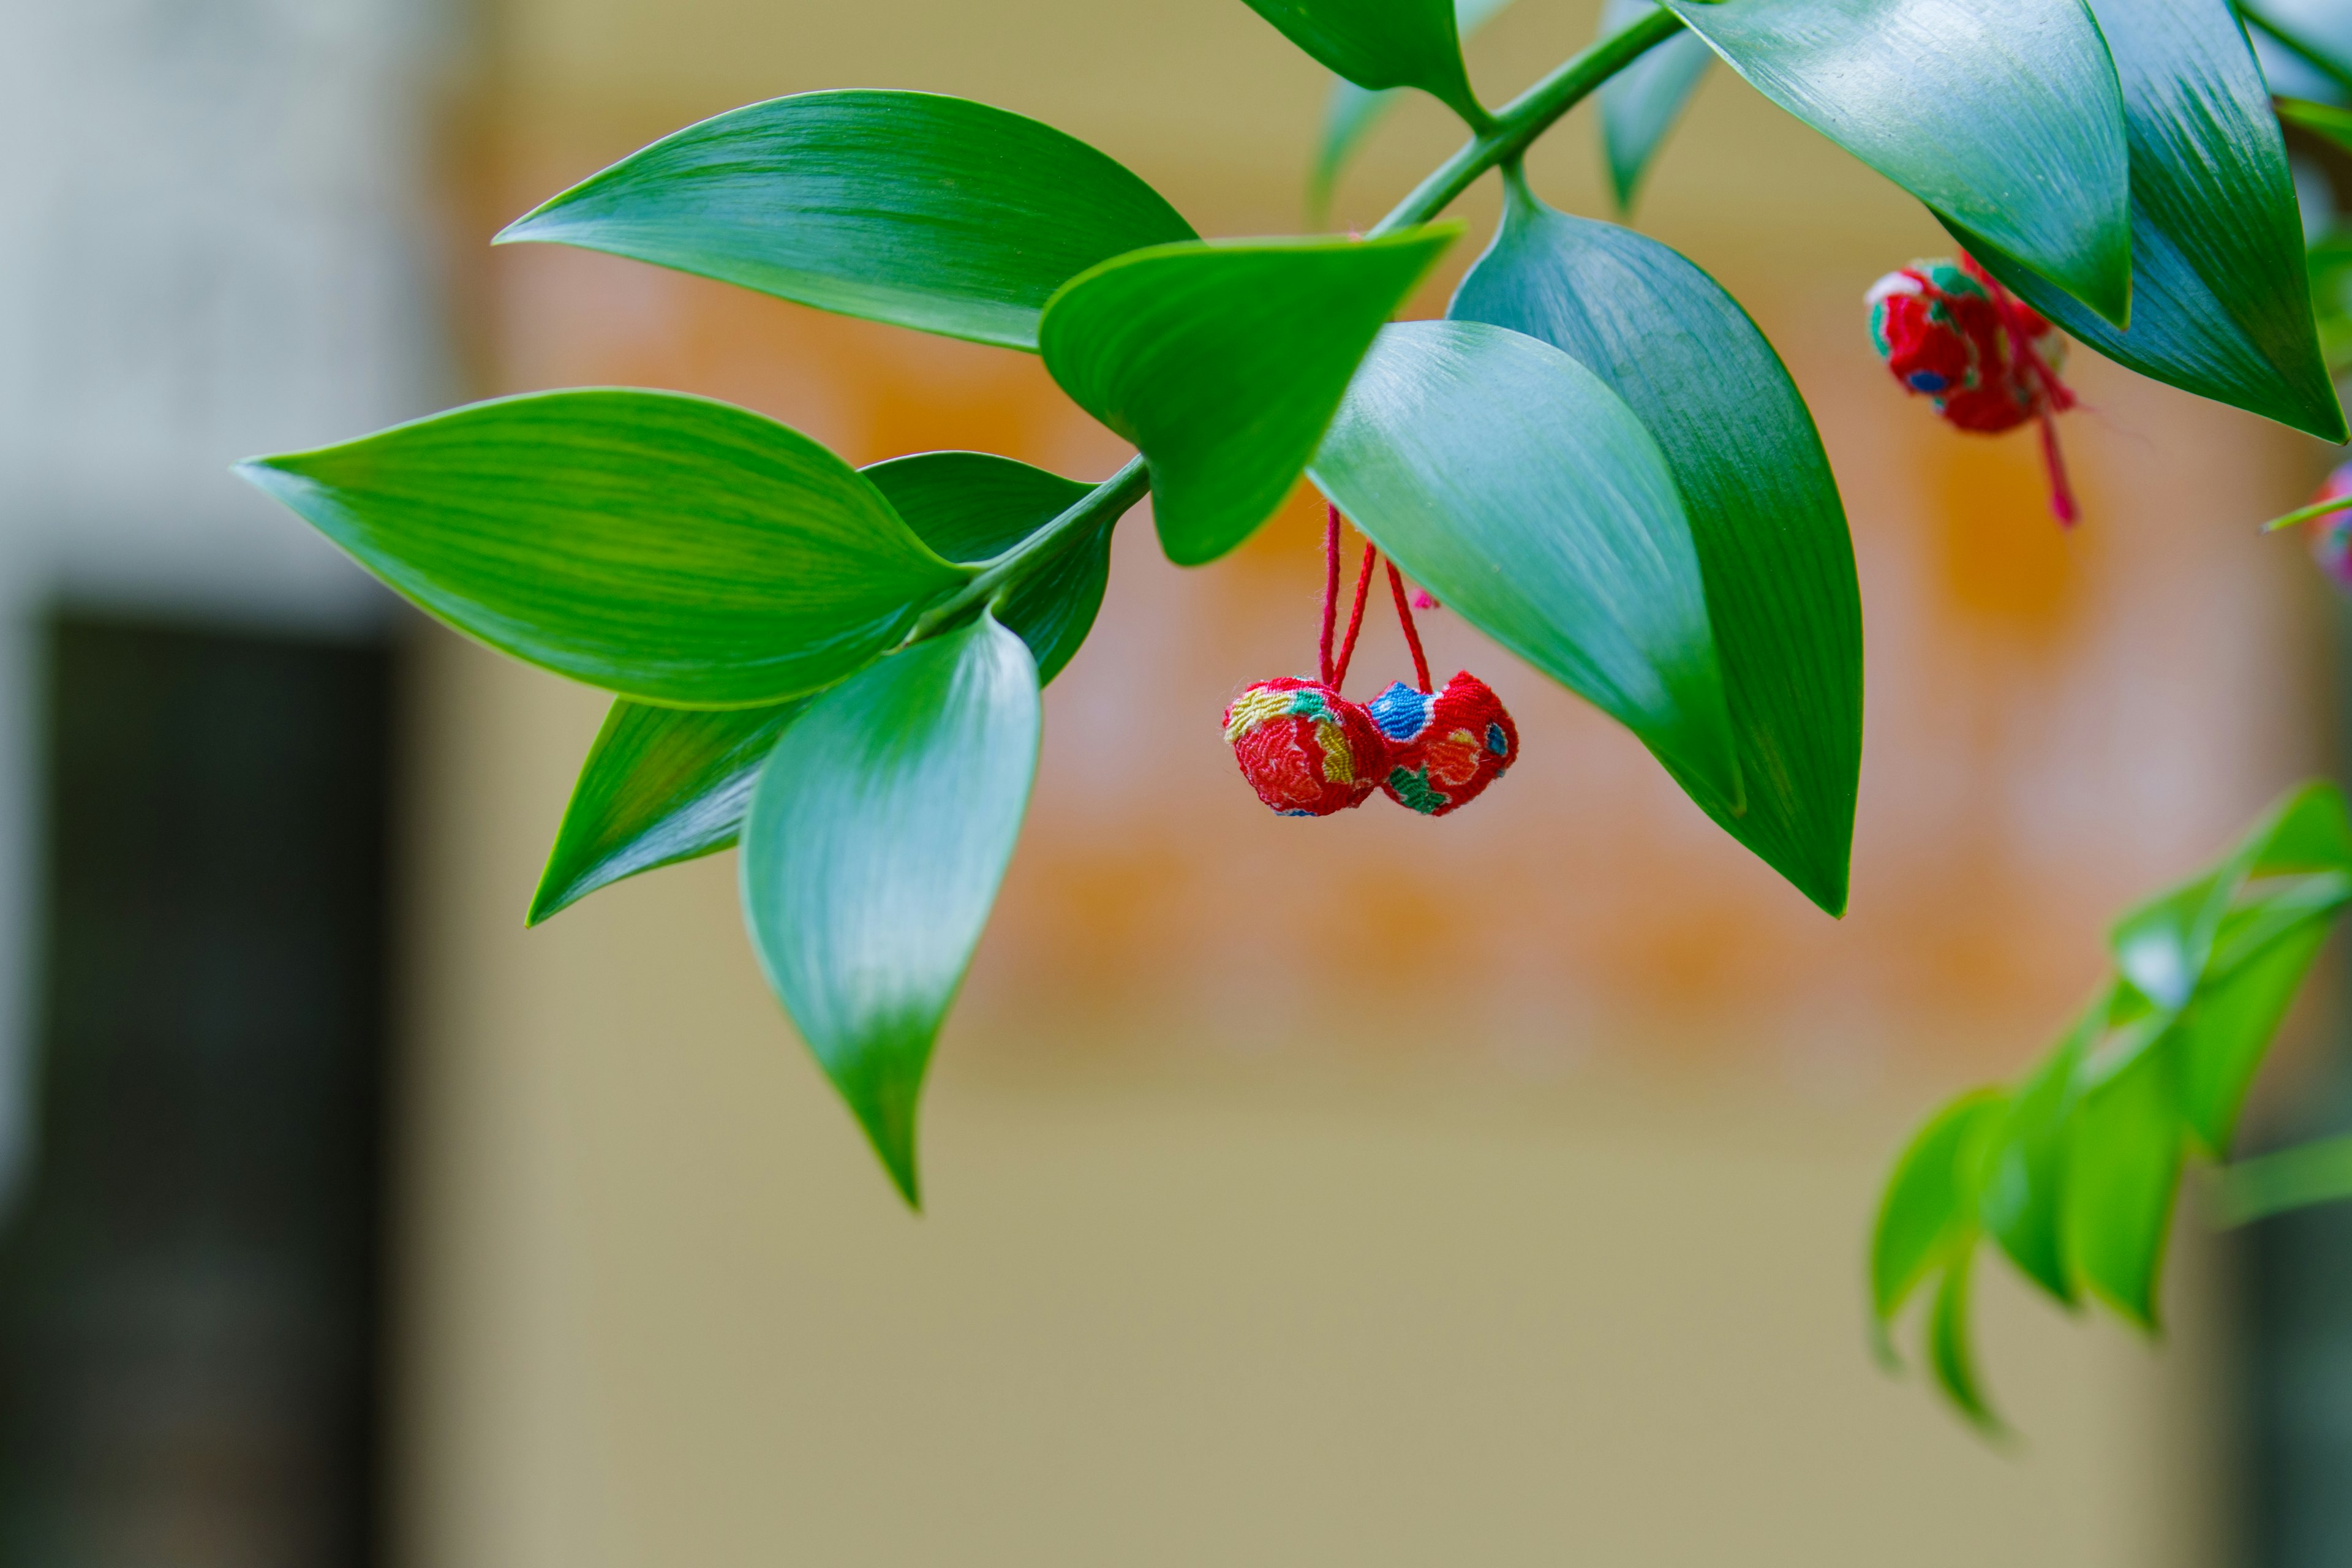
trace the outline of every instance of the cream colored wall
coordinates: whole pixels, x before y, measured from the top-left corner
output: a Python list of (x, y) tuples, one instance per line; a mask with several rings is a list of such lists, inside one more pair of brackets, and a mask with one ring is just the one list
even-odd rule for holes
[[(632, 1568), (649, 1563), (1618, 1563), (2187, 1568), (2224, 1562), (2221, 1276), (2189, 1232), (2165, 1354), (1990, 1286), (1987, 1372), (2028, 1442), (1998, 1455), (1868, 1360), (1861, 1328), (1859, 1253), (1889, 1152), (1938, 1094), (2011, 1069), (2095, 973), (2103, 911), (2207, 852), (2308, 754), (2308, 626), (2291, 560), (2221, 529), (2292, 501), (2303, 457), (2278, 434), (2092, 366), (2074, 449), (2094, 521), (2067, 542), (2036, 514), (2030, 455), (1946, 437), (1857, 359), (1860, 287), (1938, 237), (1916, 207), (1717, 74), (1658, 173), (1644, 222), (1723, 276), (1774, 334), (1815, 406), (1853, 513), (1870, 619), (1871, 731), (1854, 915), (1838, 926), (1804, 909), (1689, 811), (1630, 742), (1443, 621), (1431, 635), (1493, 677), (1546, 747), (1445, 843), (1470, 866), (1516, 877), (1482, 1005), (1453, 1011), (1419, 887), (1336, 868), (1428, 859), (1419, 822), (1341, 824), (1350, 837), (1276, 837), (1206, 746), (1176, 747), (1149, 779), (1087, 773), (1088, 750), (1223, 695), (1236, 646), (1276, 660), (1307, 557), (1283, 530), (1211, 574), (1174, 574), (1129, 526), (1097, 638), (1049, 696), (1047, 779), (925, 1110), (926, 1217), (905, 1215), (760, 984), (735, 920), (730, 856), (604, 892), (533, 933), (519, 919), (602, 700), (430, 633), (416, 707), (409, 1261), (402, 1441), (405, 1561), (421, 1568)], [(1038, 114), (1120, 155), (1213, 234), (1289, 229), (1323, 79), (1234, 0), (509, 0), (496, 10), (494, 91), (459, 131), (467, 238), (648, 136), (741, 100), (823, 85), (954, 90)], [(494, 388), (629, 378), (738, 395), (866, 460), (916, 445), (988, 441), (1087, 474), (1117, 456), (1014, 357), (842, 323), (619, 262), (541, 250), (481, 262), (482, 361)], [(1491, 99), (1589, 37), (1591, 5), (1524, 0), (1473, 51)], [(1452, 144), (1441, 112), (1412, 106), (1377, 141), (1345, 204), (1358, 221)], [(1552, 200), (1601, 212), (1589, 128), (1571, 124), (1535, 161)], [(1297, 898), (1272, 915), (1234, 875), (1261, 857)], [(1285, 966), (1345, 983), (1294, 997), (1269, 976)]]

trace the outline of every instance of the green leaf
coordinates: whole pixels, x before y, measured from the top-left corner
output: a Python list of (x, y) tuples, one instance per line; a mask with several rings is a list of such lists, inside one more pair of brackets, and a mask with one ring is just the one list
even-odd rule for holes
[[(1686, 32), (1654, 47), (1602, 85), (1599, 96), (1601, 139), (1614, 198), (1620, 213), (1630, 212), (1647, 165), (1675, 123), (1715, 57), (1705, 41)], [(1598, 37), (1608, 38), (1656, 9), (1654, 0), (1607, 0), (1601, 13)]]
[(1445, 103), (1477, 129), (1490, 122), (1468, 82), (1456, 28), (1454, 0), (1247, 0), (1253, 8), (1301, 48), (1340, 77), (1366, 89), (1420, 88)]
[(1040, 703), (1034, 662), (1023, 642), (987, 616), (879, 661), (815, 699), (781, 737), (763, 771), (743, 828), (740, 885), (747, 925), (764, 972), (814, 1056), (842, 1094), (910, 1205), (919, 1204), (915, 1149), (916, 1104), (937, 1033), (969, 964), (1017, 838), (1038, 758)]
[(2333, 913), (2343, 904), (2341, 896), (2323, 914), (2298, 919), (2243, 958), (2225, 978), (2202, 987), (2173, 1027), (2179, 1108), (2189, 1132), (2208, 1153), (2225, 1158), (2246, 1093), (2286, 1010), (2327, 935)]
[(2329, 441), (2344, 441), (2347, 432), (2316, 336), (2297, 200), (2263, 77), (2226, 0), (2093, 0), (2120, 78), (2129, 136), (2134, 290), (2128, 331), (2111, 326), (1957, 219), (1953, 231), (1994, 275), (2080, 341), (2122, 364), (2183, 390), (2242, 408)]
[(2078, 1072), (2090, 1042), (2095, 1038), (2108, 1014), (2109, 998), (2104, 993), (2017, 1089), (1987, 1156), (1980, 1209), (1985, 1227), (2026, 1276), (2060, 1301), (2072, 1308), (2079, 1299), (2065, 1252), (2063, 1201), (2069, 1123), (2082, 1093)]
[[(1002, 457), (978, 452), (943, 450), (893, 459), (861, 469), (928, 545), (950, 560), (974, 564), (1004, 552), (1089, 494), (1093, 487)], [(1100, 606), (1108, 579), (1114, 516), (1014, 590), (999, 612), (1003, 624), (1027, 643), (1037, 664), (1040, 685), (1050, 683), (1083, 644)]]
[(1931, 1366), (1940, 1387), (1967, 1417), (1988, 1436), (2000, 1436), (2006, 1429), (1982, 1392), (1970, 1341), (1969, 1309), (1973, 1244), (1958, 1247), (1944, 1274), (1930, 1317), (1928, 1342)]
[(2175, 1011), (2187, 1005), (2212, 961), (2215, 943), (2232, 908), (2251, 878), (2352, 872), (2352, 823), (2340, 793), (2330, 784), (2311, 784), (2295, 790), (2273, 805), (2212, 870), (2135, 907), (2117, 921), (2109, 940), (2117, 969), (2148, 997)]
[(2161, 1046), (2140, 1054), (2125, 1070), (2089, 1090), (2072, 1125), (2066, 1160), (2064, 1226), (2073, 1274), (2134, 1322), (2151, 1331), (2158, 1326), (2157, 1289), (2183, 1152), (2181, 1125), (2173, 1087), (2173, 1057)]
[(1693, 531), (1665, 457), (1626, 403), (1582, 364), (1540, 340), (1485, 323), (1416, 321), (1388, 327), (1365, 360), (1309, 473), (1318, 486), (1383, 550), (1471, 624), (1626, 724), (1684, 781), (1736, 804), (1741, 782)]
[(1527, 332), (1569, 353), (1625, 402), (1660, 445), (1685, 506), (1706, 588), (1746, 795), (1746, 811), (1735, 814), (1710, 792), (1691, 792), (1720, 825), (1833, 916), (1844, 911), (1862, 739), (1863, 657), (1861, 610), (1850, 537), (1834, 479), (1805, 404), (1773, 350), (1738, 305), (1701, 270), (1664, 246), (1615, 226), (1570, 216), (1543, 206), (1515, 179), (1508, 184), (1507, 216), (1493, 246), (1465, 279), (1449, 313)]
[(781, 731), (810, 700), (803, 698), (768, 707), (716, 710), (679, 710), (616, 700), (584, 763), (530, 910), (528, 923), (536, 925), (592, 892), (635, 874), (711, 853), (733, 844), (759, 773)]
[(2347, 153), (2352, 153), (2352, 110), (2297, 98), (2280, 98), (2273, 100), (2273, 110), (2280, 121), (2294, 124), (2331, 142)]
[(2132, 298), (2129, 158), (2116, 68), (2083, 0), (1664, 0), (1739, 74), (1770, 99), (1952, 220), (2119, 323), (2127, 320)]
[[(534, 925), (595, 890), (629, 876), (732, 846), (757, 776), (776, 738), (806, 699), (770, 707), (708, 711), (650, 706), (617, 700), (582, 770), (529, 918)], [(971, 563), (999, 554), (1089, 492), (1090, 487), (1010, 459), (983, 453), (950, 451), (892, 459), (861, 469), (929, 546), (949, 559)], [(1029, 646), (1044, 685), (1066, 664), (1089, 630), (1105, 589), (1112, 521), (1013, 591), (1003, 622)]]
[[(1363, 137), (1407, 89), (1402, 88), (1366, 89), (1342, 78), (1334, 82), (1328, 103), (1322, 141), (1310, 181), (1308, 204), (1311, 218), (1319, 225), (1341, 170)], [(1454, 0), (1457, 37), (1465, 39), (1510, 4), (1509, 0)]]
[(588, 683), (646, 700), (680, 706), (730, 707), (770, 703), (827, 685), (898, 642), (928, 601), (965, 582), (969, 573), (940, 559), (908, 529), (872, 484), (809, 437), (743, 408), (667, 392), (601, 389), (533, 395), (478, 404), (318, 451), (249, 460), (237, 471), (312, 523), (390, 586), (436, 616), (506, 653)]
[(1449, 223), (1367, 240), (1325, 238), (1171, 245), (1121, 257), (1072, 280), (1048, 305), (1041, 337), (1047, 367), (1077, 404), (1140, 448), (1150, 462), (1154, 518), (1166, 554), (1179, 564), (1203, 564), (1236, 547), (1277, 510), (1313, 452), (1373, 336), (1462, 229)]
[(961, 99), (912, 92), (857, 89), (803, 93), (738, 109), (671, 134), (551, 199), (503, 230), (498, 242), (548, 241), (600, 250), (719, 279), (822, 309), (1007, 347), (1034, 350), (1041, 308), (1060, 284), (1097, 263), (1134, 248), (1194, 237), (1194, 230), (1151, 188), (1115, 161), (1081, 142), (1023, 116)]
[(1973, 1233), (1984, 1144), (2006, 1117), (2010, 1098), (2002, 1091), (1983, 1089), (1957, 1098), (1928, 1121), (1900, 1156), (1885, 1187), (1874, 1232), (1870, 1265), (1874, 1316), (1883, 1331), (1922, 1281)]

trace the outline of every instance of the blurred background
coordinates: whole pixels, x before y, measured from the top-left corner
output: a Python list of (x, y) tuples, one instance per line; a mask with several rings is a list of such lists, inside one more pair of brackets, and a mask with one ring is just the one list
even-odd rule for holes
[[(1525, 760), (1474, 812), (1438, 824), (1378, 808), (1314, 824), (1273, 818), (1236, 779), (1215, 718), (1238, 685), (1310, 664), (1320, 563), (1308, 497), (1217, 567), (1180, 572), (1129, 522), (1095, 637), (1048, 694), (1046, 751), (1025, 839), (936, 1065), (924, 1135), (929, 1213), (908, 1215), (761, 984), (735, 916), (730, 854), (620, 886), (529, 933), (521, 915), (604, 700), (424, 624), (225, 471), (236, 457), (331, 442), (471, 397), (589, 382), (677, 387), (741, 401), (864, 462), (929, 447), (982, 447), (1094, 479), (1125, 456), (1026, 356), (845, 320), (604, 256), (486, 242), (506, 220), (647, 140), (730, 106), (820, 86), (897, 86), (974, 96), (1058, 124), (1128, 163), (1212, 236), (1296, 232), (1328, 79), (1237, 0), (0, 0), (0, 1563), (29, 1568), (635, 1568), (635, 1564), (1762, 1563), (2299, 1568), (2352, 1561), (2352, 1227), (2326, 1211), (2217, 1239), (2189, 1188), (2160, 1347), (1989, 1283), (1985, 1366), (2022, 1441), (1996, 1450), (1867, 1354), (1860, 1262), (1882, 1173), (1912, 1124), (1948, 1091), (2016, 1070), (2097, 979), (2108, 915), (2212, 854), (2273, 795), (2340, 754), (2340, 616), (2295, 543), (2252, 529), (2305, 497), (2328, 460), (2317, 444), (2078, 355), (2069, 451), (2088, 521), (2070, 536), (2049, 521), (2032, 439), (1960, 437), (1901, 395), (1870, 354), (1861, 296), (1876, 275), (1948, 244), (1915, 204), (1717, 69), (1653, 174), (1639, 222), (1723, 279), (1777, 342), (1818, 416), (1849, 508), (1864, 594), (1870, 694), (1852, 913), (1832, 922), (1713, 828), (1631, 738), (1442, 614), (1423, 618), (1433, 663), (1487, 678), (1518, 717)], [(2258, 1137), (2345, 1125), (2336, 979), (2323, 971), (2263, 1086)], [(1595, 0), (1523, 0), (1472, 44), (1474, 77), (1496, 102), (1591, 37)], [(1365, 225), (1456, 142), (1444, 110), (1415, 101), (1385, 122), (1341, 187), (1338, 222)], [(1541, 144), (1530, 173), (1557, 205), (1608, 213), (1589, 110)], [(1475, 231), (1414, 307), (1436, 314), (1495, 214), (1491, 181), (1462, 205)], [(1406, 668), (1377, 618), (1357, 668), (1367, 691)], [(2328, 0), (2275, 11), (2352, 35)]]

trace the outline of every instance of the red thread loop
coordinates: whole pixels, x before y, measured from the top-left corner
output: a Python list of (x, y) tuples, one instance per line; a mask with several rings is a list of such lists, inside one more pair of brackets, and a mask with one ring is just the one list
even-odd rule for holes
[(2071, 528), (2079, 521), (2080, 512), (2064, 465), (2053, 415), (2076, 407), (2077, 398), (2034, 347), (2032, 336), (2018, 321), (2021, 305), (2005, 287), (1965, 251), (1961, 258), (1965, 269), (1986, 289), (1994, 303), (2013, 354), (2040, 385), (2044, 397), (2038, 416), (2053, 513), (2062, 525)]
[[(1333, 646), (1340, 574), (1340, 514), (1335, 503), (1328, 502), (1324, 543), (1326, 573), (1320, 620), (1319, 667), (1321, 684), (1336, 692), (1341, 690), (1355, 649), (1367, 605), (1371, 573), (1380, 559), (1375, 546), (1368, 541), (1358, 571), (1352, 609), (1347, 631), (1335, 658)], [(1432, 692), (1434, 687), (1401, 574), (1392, 561), (1386, 565), (1401, 626), (1411, 653), (1421, 691)], [(1435, 603), (1422, 595), (1431, 608)]]

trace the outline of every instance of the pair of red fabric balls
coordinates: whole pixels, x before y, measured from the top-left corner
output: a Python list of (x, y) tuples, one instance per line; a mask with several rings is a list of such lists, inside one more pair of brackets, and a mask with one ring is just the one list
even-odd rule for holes
[(1435, 694), (1396, 682), (1364, 705), (1349, 701), (1330, 686), (1291, 677), (1258, 682), (1244, 689), (1225, 710), (1224, 727), (1243, 775), (1265, 805), (1284, 816), (1323, 816), (1360, 805), (1377, 789), (1417, 814), (1445, 816), (1476, 797), (1515, 761), (1519, 742), (1512, 719), (1489, 687), (1466, 672), (1459, 672)]

